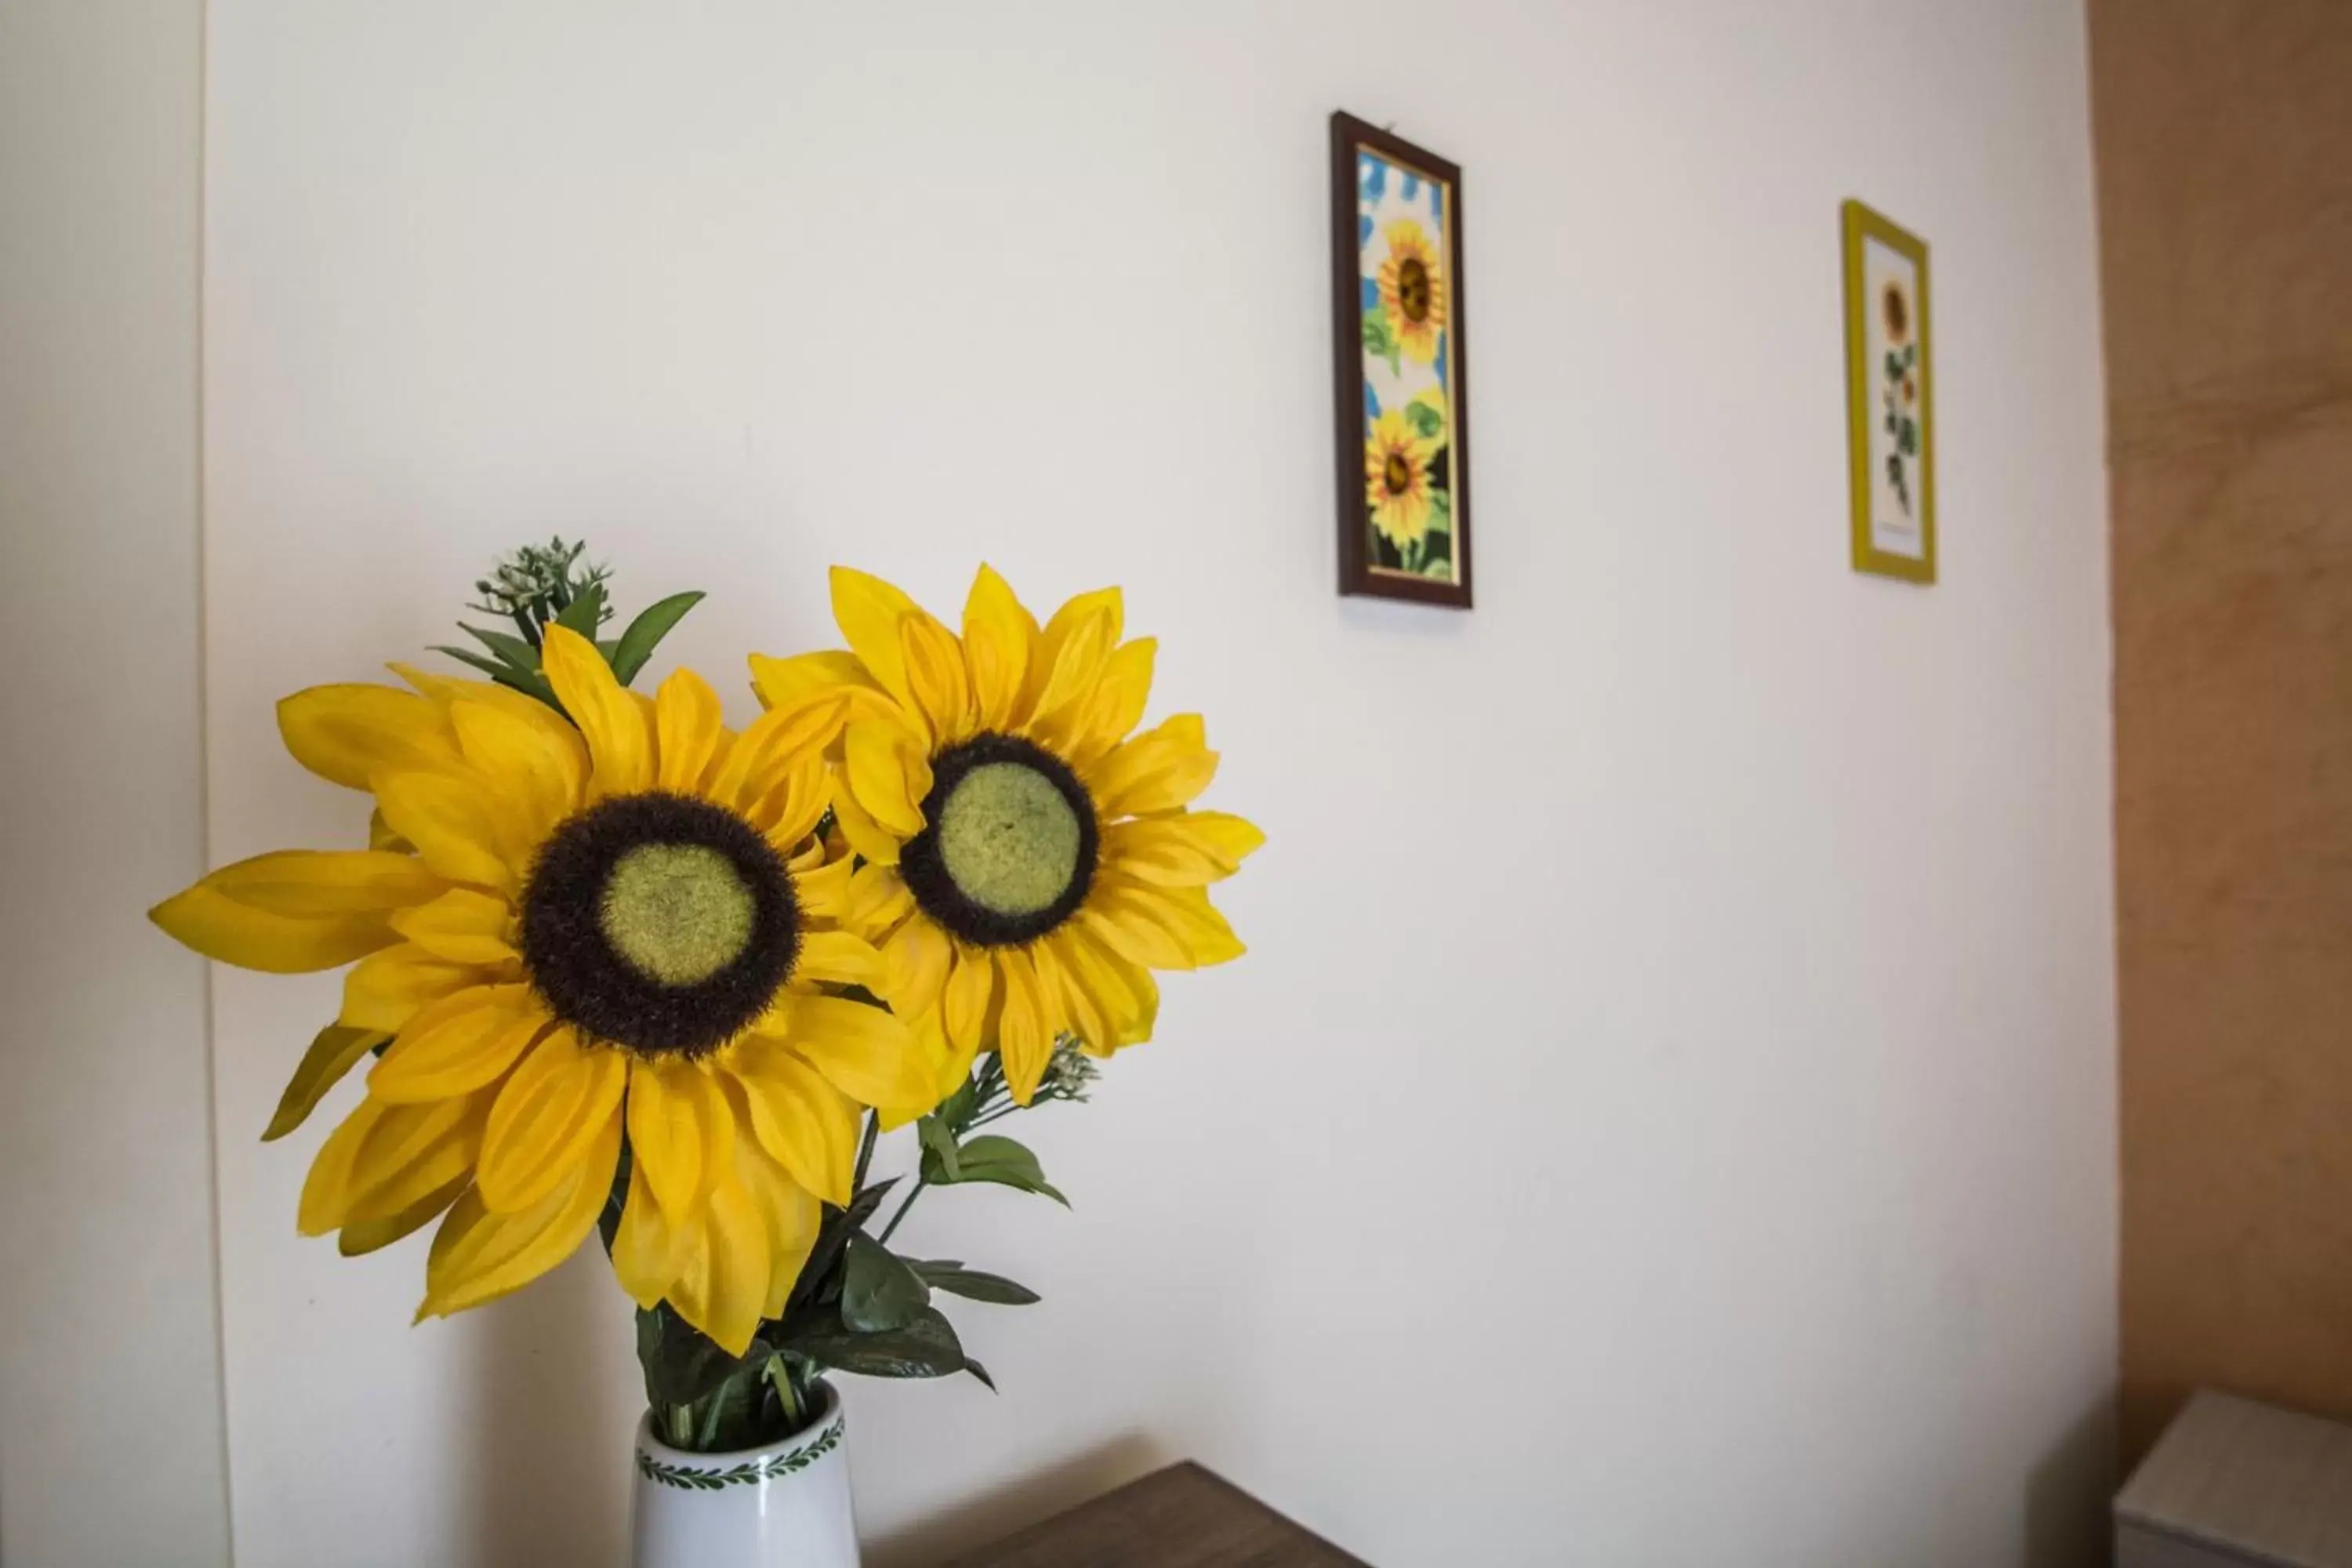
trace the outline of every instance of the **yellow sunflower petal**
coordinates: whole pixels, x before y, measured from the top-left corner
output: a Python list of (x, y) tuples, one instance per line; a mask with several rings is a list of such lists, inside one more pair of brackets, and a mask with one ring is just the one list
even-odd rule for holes
[(267, 853), (215, 870), (204, 879), (203, 884), (238, 902), (276, 914), (301, 918), (386, 911), (427, 901), (446, 885), (413, 857), (383, 851), (294, 851)]
[(337, 1024), (320, 1030), (284, 1090), (261, 1141), (267, 1142), (281, 1138), (302, 1124), (325, 1094), (378, 1045), (388, 1042), (392, 1036), (381, 1031), (348, 1028)]
[(610, 1125), (616, 1123), (630, 1076), (627, 1057), (610, 1047), (584, 1045), (572, 1028), (559, 1026), (532, 1048), (497, 1093), (477, 1173), (478, 1187), (488, 1208), (503, 1215), (529, 1209), (562, 1185)]
[(1125, 967), (1124, 978), (1136, 997), (1136, 1005), (1129, 1014), (1116, 1023), (1117, 1033), (1113, 1046), (1094, 1054), (1107, 1056), (1117, 1049), (1149, 1040), (1152, 1034), (1160, 1004), (1160, 993), (1157, 981), (1148, 969), (1129, 965)]
[(999, 1029), (999, 1047), (1007, 1084), (1016, 1103), (1030, 1105), (1052, 1051), (1055, 1033), (1046, 1013), (1045, 999), (1030, 952), (1012, 947), (998, 957), (1005, 992)]
[(568, 731), (572, 728), (564, 717), (540, 700), (492, 681), (431, 672), (394, 660), (386, 666), (419, 692), (446, 709), (460, 700), (493, 708), (527, 723), (552, 725)]
[[(1069, 749), (1084, 726), (1088, 709), (1118, 641), (1120, 616), (1114, 590), (1105, 590), (1113, 598), (1094, 604), (1063, 627), (1064, 615), (1058, 614), (1040, 641), (1041, 655), (1047, 659), (1045, 679), (1038, 690), (1028, 721), (1029, 731), (1057, 749)], [(1100, 599), (1100, 595), (1083, 595), (1082, 599)]]
[(465, 1172), (395, 1215), (384, 1218), (355, 1220), (346, 1224), (338, 1233), (338, 1251), (344, 1257), (355, 1257), (372, 1253), (405, 1237), (445, 1214), (471, 1183), (470, 1172)]
[(689, 1220), (721, 1168), (719, 1163), (734, 1134), (733, 1119), (720, 1089), (705, 1068), (687, 1061), (638, 1062), (631, 1072), (627, 1108), (628, 1133), (635, 1161), (645, 1170), (656, 1197), (675, 1225)]
[(1056, 933), (1059, 959), (1072, 994), (1085, 994), (1100, 1016), (1099, 1033), (1081, 1034), (1082, 1043), (1092, 1054), (1107, 1056), (1121, 1047), (1149, 1036), (1148, 1013), (1157, 1010), (1157, 990), (1146, 970), (1118, 956), (1081, 924), (1069, 925)]
[(908, 1021), (910, 1029), (925, 1055), (933, 1064), (936, 1099), (943, 1100), (967, 1082), (977, 1053), (977, 1040), (969, 1050), (953, 1043), (946, 1034), (941, 1009), (935, 1008)]
[(732, 1355), (740, 1355), (747, 1350), (769, 1289), (768, 1227), (735, 1171), (730, 1167), (714, 1187), (698, 1219), (683, 1268), (670, 1292), (669, 1302), (680, 1316)]
[(871, 864), (856, 868), (851, 879), (846, 923), (865, 932), (887, 929), (907, 916), (914, 908), (912, 892), (894, 866)]
[(785, 772), (764, 796), (747, 805), (744, 815), (788, 858), (808, 843), (831, 799), (832, 775), (821, 753), (809, 755)]
[(851, 1197), (861, 1118), (858, 1106), (781, 1041), (753, 1037), (736, 1047), (728, 1064), (758, 1144), (798, 1183), (836, 1206), (846, 1206)]
[(341, 1223), (344, 1226), (396, 1220), (440, 1191), (468, 1177), (479, 1154), (488, 1109), (485, 1097), (463, 1097), (428, 1106), (389, 1106), (354, 1153), (349, 1180), (351, 1201)]
[(850, 724), (844, 736), (844, 759), (846, 780), (859, 805), (873, 822), (902, 840), (919, 834), (925, 825), (920, 805), (930, 785), (929, 766), (916, 742), (897, 727), (871, 721)]
[(273, 973), (305, 973), (349, 963), (397, 941), (387, 918), (394, 910), (435, 898), (446, 885), (412, 857), (379, 851), (327, 852), (285, 851), (264, 855), (221, 868), (151, 911), (149, 918), (177, 941), (215, 960)]
[(815, 763), (835, 732), (835, 717), (828, 710), (803, 707), (763, 713), (731, 746), (722, 764), (715, 771), (707, 791), (709, 799), (741, 813), (766, 798), (794, 773)]
[(506, 812), (501, 850), (509, 860), (526, 859), (552, 828), (577, 809), (584, 797), (588, 770), (587, 753), (579, 733), (551, 712), (526, 720), (508, 710), (466, 700), (450, 705), (449, 719), (467, 762), (475, 766), (487, 791), (498, 796)]
[(495, 1299), (527, 1284), (563, 1261), (593, 1230), (608, 1197), (621, 1147), (621, 1122), (614, 1117), (563, 1184), (525, 1212), (495, 1215), (483, 1204), (478, 1186), (462, 1194), (436, 1231), (427, 1266), (427, 1294), (417, 1316), (446, 1315)]
[(1214, 909), (1204, 888), (1159, 888), (1137, 885), (1131, 889), (1134, 901), (1150, 918), (1173, 936), (1188, 961), (1185, 965), (1158, 967), (1203, 967), (1236, 959), (1246, 951), (1221, 913)]
[(1204, 727), (1199, 715), (1177, 715), (1159, 726), (1116, 747), (1086, 772), (1085, 778), (1100, 816), (1106, 820), (1171, 810), (1187, 805), (1213, 779), (1219, 755), (1206, 749)]
[(649, 1310), (663, 1299), (680, 1272), (692, 1227), (673, 1224), (656, 1201), (641, 1163), (633, 1165), (623, 1214), (614, 1234), (610, 1258), (621, 1287), (640, 1308)]
[(428, 699), (392, 687), (369, 684), (339, 684), (310, 688), (282, 700), (278, 707), (278, 728), (290, 754), (314, 773), (347, 787), (366, 790), (375, 772), (445, 768), (457, 762), (457, 751), (446, 731), (440, 708)]
[(1097, 879), (1077, 918), (1078, 928), (1099, 939), (1111, 952), (1131, 963), (1151, 968), (1188, 970), (1195, 966), (1184, 946), (1157, 916), (1157, 908), (1143, 898), (1139, 885), (1106, 878)]
[(738, 1173), (761, 1215), (768, 1234), (769, 1274), (761, 1311), (764, 1318), (779, 1318), (784, 1313), (793, 1289), (813, 1248), (823, 1219), (820, 1199), (795, 1182), (761, 1150), (756, 1139), (739, 1139), (736, 1143)]
[(654, 784), (653, 741), (646, 709), (615, 679), (609, 666), (592, 642), (565, 627), (550, 626), (544, 635), (541, 652), (544, 670), (560, 700), (584, 737), (592, 763), (589, 799), (642, 792)]
[(355, 1108), (321, 1147), (306, 1181), (298, 1209), (298, 1227), (302, 1235), (324, 1235), (356, 1218), (390, 1218), (470, 1167), (481, 1133), (483, 1107), (464, 1097), (427, 1105), (391, 1105), (371, 1097)]
[(942, 1024), (952, 1056), (968, 1063), (986, 1043), (987, 1027), (997, 988), (994, 957), (989, 950), (958, 947), (949, 979), (943, 988), (940, 1011)]
[(367, 956), (345, 976), (341, 1025), (396, 1034), (424, 1007), (471, 987), (520, 978), (512, 969), (456, 963), (436, 956), (414, 942), (403, 942)]
[(903, 704), (909, 702), (899, 625), (901, 618), (924, 613), (900, 590), (880, 579), (838, 564), (830, 570), (833, 611), (842, 634), (872, 679)]
[(1101, 832), (1101, 863), (1107, 870), (1163, 887), (1198, 886), (1231, 876), (1244, 858), (1264, 845), (1265, 834), (1244, 819), (1223, 813), (1181, 812), (1170, 815), (1117, 822)]
[(755, 654), (749, 658), (754, 689), (765, 709), (789, 708), (803, 701), (850, 691), (881, 692), (856, 654), (841, 650), (830, 650), (782, 658)]
[(792, 973), (793, 980), (879, 989), (885, 973), (882, 955), (871, 942), (849, 931), (838, 930), (812, 930), (803, 932)]
[(468, 888), (455, 888), (423, 904), (398, 910), (390, 919), (391, 929), (436, 956), (464, 963), (500, 964), (520, 959), (510, 941), (515, 912), (505, 900)]
[(1078, 933), (1066, 926), (1038, 944), (1041, 952), (1050, 949), (1050, 962), (1039, 962), (1040, 982), (1048, 985), (1048, 1007), (1056, 1007), (1066, 1020), (1065, 1027), (1085, 1046), (1108, 1046), (1113, 1037), (1108, 997), (1098, 986), (1090, 983), (1084, 958), (1076, 952)]
[(661, 683), (656, 697), (656, 784), (665, 791), (689, 795), (697, 794), (728, 735), (719, 699), (709, 684), (693, 670), (680, 667)]
[(879, 990), (901, 1016), (910, 1017), (930, 1011), (938, 1003), (950, 969), (951, 943), (944, 931), (929, 920), (905, 921), (891, 937), (882, 952), (883, 970)]
[(849, 911), (852, 879), (856, 868), (855, 860), (846, 857), (796, 872), (793, 879), (794, 891), (803, 913), (821, 921), (843, 921)]
[(845, 773), (835, 775), (831, 798), (836, 823), (857, 855), (877, 867), (895, 867), (898, 862), (899, 839), (877, 825), (860, 804)]
[(415, 1103), (465, 1094), (489, 1084), (508, 1071), (551, 1019), (527, 984), (474, 987), (418, 1012), (368, 1075), (372, 1095), (393, 1103)]
[[(1015, 722), (1024, 722), (1047, 709), (1042, 699), (1054, 679), (1067, 643), (1080, 627), (1106, 615), (1108, 619), (1094, 635), (1098, 644), (1097, 658), (1118, 644), (1123, 634), (1123, 595), (1114, 586), (1076, 595), (1059, 607), (1033, 642), (1022, 697), (1015, 710)], [(1062, 679), (1069, 685), (1083, 672), (1074, 669)]]
[(968, 737), (974, 730), (973, 704), (961, 650), (954, 635), (928, 613), (903, 617), (900, 622), (902, 654), (911, 706), (927, 723), (935, 746), (947, 744)]
[(933, 1077), (904, 1023), (884, 1008), (847, 999), (816, 995), (786, 994), (762, 1021), (759, 1033), (779, 1037), (837, 1088), (862, 1104), (894, 1110), (929, 1110), (932, 1103)]
[(512, 834), (502, 832), (499, 813), (479, 780), (447, 773), (390, 773), (378, 774), (375, 784), (380, 807), (391, 827), (416, 847), (425, 866), (446, 879), (509, 892), (519, 885), (520, 866), (509, 858), (515, 847)]
[(1069, 760), (1081, 769), (1129, 736), (1140, 721), (1149, 699), (1157, 651), (1157, 639), (1147, 637), (1129, 641), (1117, 648), (1105, 662), (1100, 678), (1069, 732)]
[(1038, 634), (1035, 622), (1001, 576), (986, 564), (980, 566), (964, 608), (962, 647), (974, 700), (974, 719), (978, 728), (1000, 731), (1010, 727), (1026, 679), (1032, 649)]

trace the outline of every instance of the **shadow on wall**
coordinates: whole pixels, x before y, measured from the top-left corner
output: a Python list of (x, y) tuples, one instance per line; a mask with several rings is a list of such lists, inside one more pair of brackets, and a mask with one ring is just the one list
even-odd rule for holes
[(863, 1548), (865, 1568), (930, 1568), (994, 1542), (1174, 1462), (1175, 1456), (1155, 1440), (1140, 1433), (1126, 1434), (1007, 1489), (943, 1511)]
[(2113, 1545), (2108, 1501), (2116, 1489), (2116, 1415), (2114, 1402), (2107, 1398), (2086, 1411), (2028, 1471), (2023, 1511), (2025, 1537), (2022, 1561), (2027, 1568), (2073, 1568), (2109, 1563)]
[(613, 1284), (605, 1257), (591, 1239), (567, 1264), (526, 1289), (456, 1320), (473, 1333), (475, 1418), (459, 1438), (453, 1467), (460, 1478), (460, 1538), (471, 1548), (467, 1562), (488, 1568), (521, 1563), (598, 1564), (626, 1562), (631, 1442), (641, 1405), (613, 1371), (616, 1352), (636, 1364), (625, 1345), (616, 1346), (615, 1321), (626, 1326), (632, 1308)]

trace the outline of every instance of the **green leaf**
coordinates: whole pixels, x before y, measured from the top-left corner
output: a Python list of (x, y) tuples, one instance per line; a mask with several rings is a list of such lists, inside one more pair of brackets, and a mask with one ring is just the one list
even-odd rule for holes
[(962, 1180), (956, 1136), (939, 1114), (923, 1116), (919, 1124), (919, 1138), (922, 1149), (938, 1163), (943, 1181), (952, 1184)]
[(1068, 1207), (1067, 1198), (1045, 1181), (1034, 1154), (1016, 1141), (995, 1134), (984, 1134), (966, 1141), (958, 1151), (960, 1173), (951, 1183), (933, 1154), (927, 1150), (924, 1159), (924, 1173), (935, 1184), (980, 1182), (1006, 1185), (1045, 1195)]
[(968, 1363), (951, 1324), (936, 1309), (925, 1307), (904, 1327), (882, 1332), (857, 1333), (836, 1322), (820, 1323), (795, 1336), (786, 1348), (827, 1368), (854, 1374), (898, 1378), (947, 1376), (965, 1370)]
[(437, 645), (432, 650), (452, 658), (488, 676), (498, 683), (533, 698), (561, 711), (561, 705), (544, 677), (535, 672), (520, 672), (466, 649)]
[(591, 584), (567, 605), (557, 616), (555, 623), (592, 640), (603, 618), (605, 593), (604, 584), (600, 582)]
[(1378, 310), (1365, 311), (1362, 319), (1361, 340), (1365, 352), (1376, 357), (1393, 359), (1397, 352), (1397, 345), (1385, 312)]
[(1450, 489), (1435, 489), (1431, 492), (1429, 517), (1424, 526), (1426, 533), (1450, 537), (1453, 527), (1453, 512)]
[(460, 623), (460, 627), (485, 646), (511, 670), (525, 674), (535, 674), (542, 670), (539, 650), (516, 637)]
[(1034, 1292), (1009, 1279), (985, 1272), (966, 1269), (957, 1263), (944, 1262), (912, 1262), (910, 1266), (932, 1289), (966, 1299), (992, 1304), (1023, 1305), (1034, 1304), (1042, 1299)]
[(977, 1361), (967, 1358), (962, 1370), (969, 1373), (981, 1382), (992, 1393), (997, 1392), (996, 1384), (985, 1367)]
[(1445, 582), (1454, 581), (1453, 564), (1449, 559), (1439, 557), (1424, 563), (1422, 574), (1424, 577)]
[(1898, 380), (1903, 373), (1904, 362), (1895, 353), (1888, 351), (1885, 358), (1885, 374), (1889, 380)]
[(1444, 428), (1444, 417), (1441, 412), (1425, 402), (1416, 399), (1406, 404), (1403, 413), (1408, 423), (1417, 435), (1425, 439), (1433, 439), (1441, 434)]
[(679, 1317), (664, 1302), (637, 1312), (637, 1346), (649, 1404), (657, 1409), (698, 1403), (746, 1365), (761, 1366), (769, 1351), (754, 1340), (751, 1357), (739, 1358), (730, 1355)]
[(968, 1129), (982, 1109), (982, 1079), (997, 1072), (994, 1057), (982, 1058), (980, 1069), (969, 1077), (937, 1107), (932, 1114), (950, 1131), (959, 1136)]
[(706, 595), (701, 591), (688, 591), (661, 600), (640, 612), (625, 630), (609, 659), (617, 681), (625, 686), (634, 680), (664, 637)]
[(1906, 456), (1915, 456), (1918, 449), (1918, 427), (1916, 422), (1907, 419), (1902, 422), (1898, 441), (1900, 450)]
[(920, 1274), (878, 1243), (862, 1234), (854, 1234), (848, 1243), (840, 1311), (844, 1327), (855, 1332), (876, 1332), (904, 1329), (929, 1305), (929, 1292)]

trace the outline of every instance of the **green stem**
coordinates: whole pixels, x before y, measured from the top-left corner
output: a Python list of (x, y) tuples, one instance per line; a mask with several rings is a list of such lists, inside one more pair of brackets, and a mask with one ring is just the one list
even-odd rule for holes
[(669, 1406), (667, 1424), (668, 1432), (667, 1442), (671, 1447), (692, 1451), (694, 1437), (693, 1410), (690, 1405), (679, 1404)]
[(852, 1191), (854, 1194), (864, 1187), (878, 1135), (878, 1115), (869, 1112), (866, 1117), (860, 1151), (856, 1164)]
[(804, 1407), (789, 1369), (782, 1355), (771, 1355), (767, 1364), (766, 1372), (776, 1391), (790, 1430), (797, 1431), (804, 1423)]
[(927, 1178), (919, 1175), (916, 1183), (905, 1201), (892, 1219), (877, 1239), (877, 1243), (886, 1245), (903, 1221), (929, 1184)]

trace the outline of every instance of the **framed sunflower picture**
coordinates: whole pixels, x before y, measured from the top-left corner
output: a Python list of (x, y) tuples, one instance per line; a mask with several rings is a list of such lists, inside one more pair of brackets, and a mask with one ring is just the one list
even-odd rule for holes
[(1852, 555), (1855, 571), (1933, 584), (1937, 559), (1934, 474), (1935, 452), (1929, 320), (1929, 264), (1926, 242), (1858, 201), (1848, 200), (1843, 209)]
[(1381, 596), (1467, 609), (1472, 605), (1466, 359), (1464, 321), (1461, 172), (1455, 164), (1342, 111), (1330, 121), (1339, 593)]

